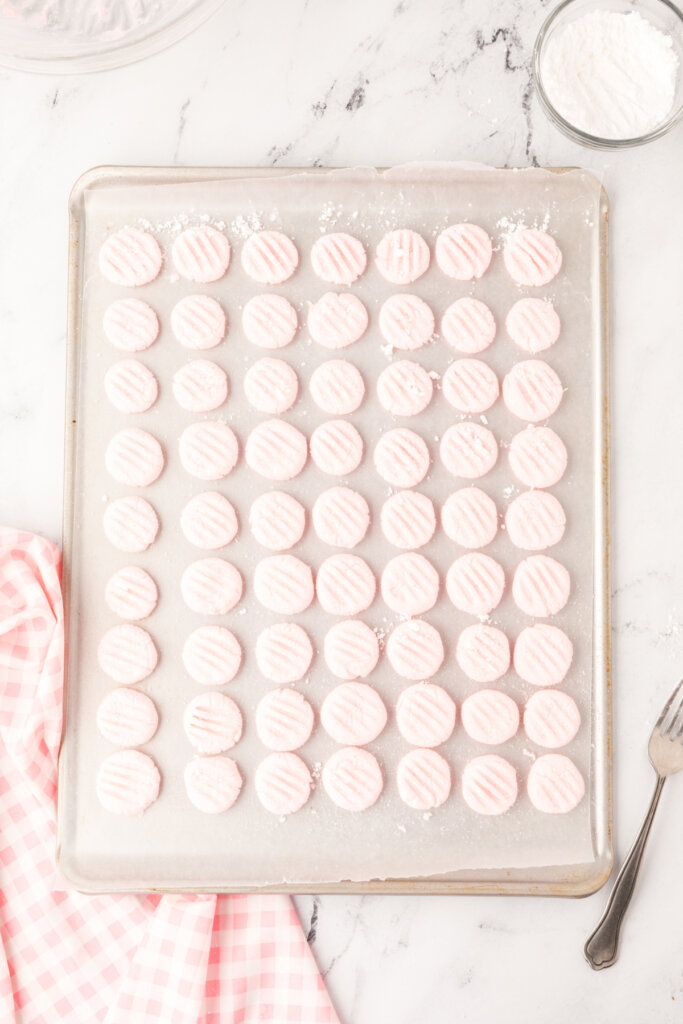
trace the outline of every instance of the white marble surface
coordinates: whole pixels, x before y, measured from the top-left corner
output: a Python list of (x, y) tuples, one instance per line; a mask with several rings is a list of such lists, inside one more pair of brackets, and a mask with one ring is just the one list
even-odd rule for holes
[[(224, 9), (190, 39), (143, 64), (89, 78), (32, 77), (0, 70), (2, 157), (0, 164), (0, 521), (60, 538), (67, 203), (70, 186), (83, 170), (95, 164), (389, 164), (412, 159), (471, 159), (498, 164), (584, 164), (602, 175), (612, 202), (613, 428), (616, 851), (621, 860), (638, 826), (654, 780), (644, 752), (649, 724), (683, 667), (683, 478), (683, 369), (681, 268), (683, 128), (650, 147), (612, 155), (581, 150), (550, 127), (532, 95), (528, 60), (536, 30), (550, 5), (527, 0), (316, 0), (228, 0)], [(583, 901), (478, 898), (302, 898), (297, 903), (344, 1024), (419, 1024), (608, 1021), (666, 1024), (683, 1019), (683, 887), (680, 867), (683, 844), (683, 779), (674, 779), (666, 789), (636, 898), (627, 922), (621, 961), (611, 970), (595, 976), (582, 961), (582, 940), (604, 905), (604, 893)]]

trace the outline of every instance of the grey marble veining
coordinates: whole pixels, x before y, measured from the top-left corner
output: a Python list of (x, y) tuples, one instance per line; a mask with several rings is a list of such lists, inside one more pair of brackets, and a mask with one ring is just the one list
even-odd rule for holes
[[(680, 266), (683, 219), (680, 195), (683, 128), (647, 148), (614, 154), (588, 151), (568, 142), (548, 124), (533, 95), (529, 61), (536, 30), (552, 4), (519, 0), (287, 0), (228, 0), (223, 10), (187, 41), (140, 65), (87, 78), (32, 77), (0, 70), (0, 119), (3, 147), (0, 175), (0, 342), (3, 356), (0, 377), (0, 521), (59, 537), (60, 523), (68, 191), (80, 172), (95, 164), (384, 165), (415, 159), (465, 159), (510, 166), (583, 164), (602, 176), (612, 202), (613, 434), (616, 848), (622, 857), (637, 829), (654, 781), (644, 753), (648, 724), (683, 668), (683, 428)], [(595, 976), (582, 961), (582, 940), (603, 906), (604, 893), (583, 901), (364, 897), (302, 897), (297, 901), (303, 924), (345, 1024), (501, 1024), (603, 1022), (672, 1024), (683, 1020), (683, 897), (679, 869), (683, 837), (683, 780), (672, 780), (665, 792), (636, 898), (625, 929), (622, 959), (611, 971)]]

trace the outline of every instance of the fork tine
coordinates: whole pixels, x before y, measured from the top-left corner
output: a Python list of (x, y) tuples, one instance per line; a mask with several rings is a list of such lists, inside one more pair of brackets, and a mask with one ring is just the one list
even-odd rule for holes
[(669, 723), (666, 733), (671, 740), (677, 739), (683, 730), (683, 700), (678, 702), (678, 706)]
[(680, 736), (683, 729), (683, 708), (680, 704), (671, 721), (669, 727), (666, 733), (671, 741), (675, 740)]
[(665, 723), (661, 726), (660, 734), (665, 737), (671, 740), (675, 739), (680, 731), (681, 727), (681, 717), (683, 709), (683, 694), (674, 704), (673, 708), (667, 716)]
[(664, 706), (655, 725), (655, 729), (659, 729), (660, 735), (665, 735), (669, 730), (664, 728), (664, 724), (675, 701), (676, 703), (676, 710), (673, 717), (675, 718), (680, 708), (680, 701), (683, 691), (683, 679), (681, 679)]

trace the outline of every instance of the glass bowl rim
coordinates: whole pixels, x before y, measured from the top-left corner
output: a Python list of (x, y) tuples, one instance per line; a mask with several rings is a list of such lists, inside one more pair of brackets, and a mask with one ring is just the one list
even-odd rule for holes
[[(552, 122), (570, 138), (593, 148), (612, 149), (630, 148), (647, 143), (661, 137), (670, 131), (683, 117), (683, 101), (674, 109), (668, 118), (649, 132), (642, 135), (628, 138), (609, 139), (587, 133), (564, 118), (557, 110), (545, 91), (541, 69), (541, 56), (550, 31), (562, 13), (575, 4), (578, 0), (562, 0), (546, 17), (539, 30), (534, 44), (532, 60), (532, 74), (535, 88), (542, 107)], [(649, 0), (654, 4), (666, 7), (679, 19), (683, 31), (683, 11), (671, 0)], [(600, 0), (595, 0), (594, 5), (598, 9), (601, 5)], [(683, 73), (683, 64), (679, 68), (679, 75)]]
[(31, 73), (55, 75), (75, 75), (109, 71), (133, 64), (164, 51), (187, 37), (213, 16), (224, 4), (226, 0), (194, 0), (192, 5), (161, 27), (153, 28), (135, 40), (98, 43), (88, 50), (82, 52), (68, 48), (64, 51), (44, 56), (31, 52), (16, 52), (0, 47), (0, 68)]

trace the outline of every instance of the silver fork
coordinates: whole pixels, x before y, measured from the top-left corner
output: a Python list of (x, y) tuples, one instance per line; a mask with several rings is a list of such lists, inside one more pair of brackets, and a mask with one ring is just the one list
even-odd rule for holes
[(584, 954), (593, 970), (600, 970), (615, 964), (618, 954), (620, 930), (635, 887), (648, 837), (663, 787), (667, 777), (683, 769), (683, 680), (681, 680), (664, 707), (654, 727), (649, 741), (648, 752), (650, 760), (657, 774), (657, 780), (654, 793), (642, 827), (617, 878), (603, 914), (596, 928), (585, 943)]

